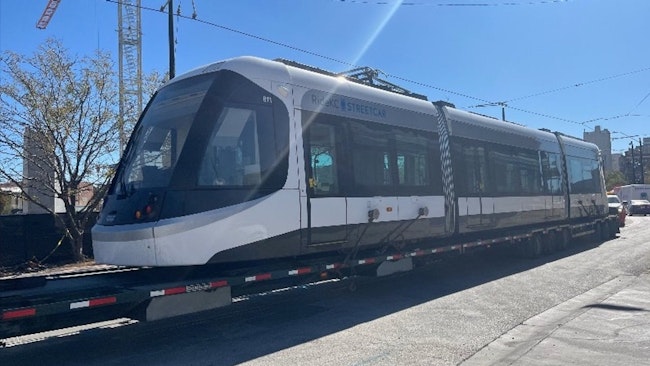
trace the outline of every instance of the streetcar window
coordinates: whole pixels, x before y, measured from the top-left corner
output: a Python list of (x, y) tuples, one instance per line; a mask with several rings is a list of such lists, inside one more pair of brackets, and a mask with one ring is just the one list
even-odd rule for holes
[(350, 125), (352, 132), (352, 161), (354, 172), (354, 180), (357, 186), (373, 187), (389, 186), (393, 185), (392, 170), (393, 160), (391, 157), (389, 141), (389, 133), (377, 126), (373, 128), (362, 123), (351, 123)]
[(509, 149), (503, 148), (504, 147), (490, 151), (490, 157), (491, 169), (494, 175), (496, 192), (500, 194), (514, 194), (520, 190), (520, 180), (517, 174), (518, 172), (516, 168), (517, 164), (516, 158)]
[(259, 143), (257, 115), (255, 110), (243, 108), (226, 107), (219, 117), (205, 153), (200, 168), (198, 181), (199, 185), (208, 186), (241, 186), (258, 185), (261, 181), (261, 176)]
[(487, 169), (486, 152), (484, 147), (470, 146), (463, 146), (463, 152), (465, 184), (464, 186), (467, 190), (467, 194), (475, 194), (479, 195), (487, 191), (486, 189), (487, 175)]
[(520, 193), (527, 194), (538, 194), (542, 192), (542, 182), (538, 155), (536, 151), (528, 150), (519, 150), (519, 151), (516, 157), (518, 161), (518, 166), (520, 182)]
[[(440, 149), (437, 135), (427, 132), (386, 126), (365, 121), (340, 118), (325, 114), (313, 115), (305, 112), (303, 122), (306, 133), (305, 138), (309, 176), (307, 181), (314, 195), (321, 196), (346, 194), (350, 195), (385, 194), (397, 195), (442, 194), (442, 188)], [(350, 180), (340, 180), (347, 175), (342, 172), (349, 172)], [(346, 160), (343, 155), (350, 156)]]
[(560, 170), (560, 156), (556, 153), (540, 152), (540, 156), (542, 173), (542, 183), (544, 186), (546, 194), (562, 194), (562, 189), (561, 184), (562, 180)]
[[(544, 192), (545, 182), (542, 174), (543, 168), (540, 164), (540, 155), (537, 151), (499, 145), (491, 145), (489, 151), (489, 163), (493, 178), (497, 194), (502, 196), (509, 195), (525, 195), (538, 194)], [(544, 156), (545, 165), (549, 165), (548, 157)], [(551, 178), (551, 183), (556, 184), (558, 183), (552, 180), (556, 178)]]
[(427, 140), (425, 137), (411, 134), (406, 131), (399, 131), (395, 137), (396, 141), (397, 168), (398, 172), (398, 184), (409, 186), (424, 186), (429, 185), (430, 180), (429, 178), (430, 174), (429, 169)]
[(311, 175), (310, 185), (313, 189), (315, 195), (334, 195), (339, 193), (338, 182), (338, 174), (337, 170), (338, 164), (338, 159), (336, 151), (335, 126), (313, 123), (309, 130)]
[(567, 156), (568, 166), (568, 171), (571, 193), (596, 193), (601, 191), (600, 176), (600, 169), (597, 161), (584, 158), (580, 158), (571, 156)]

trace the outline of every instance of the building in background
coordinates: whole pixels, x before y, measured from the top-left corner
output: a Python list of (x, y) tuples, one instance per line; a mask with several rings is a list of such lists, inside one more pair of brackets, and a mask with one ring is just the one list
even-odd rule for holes
[[(27, 195), (37, 200), (39, 204), (23, 198), (20, 204), (16, 203), (24, 214), (42, 214), (50, 212), (61, 213), (66, 213), (64, 200), (55, 196), (54, 191), (60, 191), (56, 173), (52, 167), (53, 163), (51, 157), (54, 152), (54, 145), (46, 135), (26, 129), (24, 136), (24, 156), (26, 157), (23, 161), (23, 186)], [(75, 206), (77, 210), (86, 207), (95, 194), (95, 188), (91, 183), (81, 182), (75, 198)]]
[[(619, 153), (613, 153), (612, 156), (612, 171), (614, 172), (618, 172), (622, 171), (622, 167), (624, 163), (624, 161), (623, 154)], [(623, 163), (620, 161), (623, 160)]]
[(585, 141), (593, 143), (598, 146), (601, 151), (601, 154), (603, 158), (604, 168), (605, 172), (609, 172), (613, 171), (612, 161), (611, 144), (611, 136), (610, 131), (606, 129), (602, 130), (600, 126), (595, 126), (595, 130), (592, 132), (583, 132), (583, 138)]
[(26, 199), (23, 209), (25, 214), (43, 214), (51, 211), (56, 212), (65, 212), (63, 201), (55, 197), (53, 193), (53, 186), (56, 190), (56, 179), (51, 156), (55, 153), (53, 141), (47, 134), (27, 128), (24, 134), (23, 157), (23, 180), (22, 184), (27, 195), (37, 201), (39, 204)]

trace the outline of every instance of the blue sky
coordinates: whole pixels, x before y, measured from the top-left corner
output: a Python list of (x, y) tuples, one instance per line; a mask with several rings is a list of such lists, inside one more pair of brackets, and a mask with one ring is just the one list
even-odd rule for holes
[[(612, 152), (621, 152), (629, 147), (630, 136), (650, 137), (650, 49), (648, 45), (650, 0), (403, 0), (345, 0), (174, 0), (174, 8), (180, 6), (182, 15), (191, 17), (194, 4), (199, 22), (186, 18), (176, 18), (176, 74), (216, 60), (242, 55), (251, 55), (269, 58), (286, 58), (334, 71), (344, 71), (356, 65), (377, 68), (386, 74), (385, 79), (435, 100), (447, 100), (460, 108), (500, 118), (500, 106), (474, 107), (491, 103), (507, 102), (506, 119), (534, 128), (547, 128), (578, 137), (598, 125), (613, 132)], [(86, 55), (98, 48), (111, 51), (117, 64), (117, 4), (103, 0), (62, 0), (47, 29), (41, 30), (35, 26), (48, 0), (0, 0), (0, 48), (31, 55), (47, 37), (58, 37), (74, 54)], [(156, 11), (142, 10), (144, 72), (168, 69), (167, 15)], [(142, 0), (142, 7), (159, 9), (167, 0)]]

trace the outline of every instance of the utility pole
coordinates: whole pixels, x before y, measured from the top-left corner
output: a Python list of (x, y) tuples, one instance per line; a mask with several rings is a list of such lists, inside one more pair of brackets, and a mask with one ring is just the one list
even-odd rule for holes
[(640, 170), (641, 176), (640, 183), (643, 184), (644, 184), (644, 175), (643, 156), (643, 147), (641, 138), (639, 138), (639, 145), (640, 155), (639, 159), (640, 163)]
[(631, 184), (636, 184), (636, 178), (635, 167), (634, 150), (633, 141), (630, 142), (630, 143), (632, 158), (632, 180)]
[(168, 21), (169, 43), (169, 78), (171, 81), (175, 76), (175, 53), (174, 40), (173, 17), (173, 0), (168, 0)]

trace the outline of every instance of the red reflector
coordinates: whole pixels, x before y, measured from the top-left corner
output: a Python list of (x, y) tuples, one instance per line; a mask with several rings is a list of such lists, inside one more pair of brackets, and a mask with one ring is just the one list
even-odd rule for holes
[(222, 287), (227, 286), (228, 284), (228, 282), (224, 280), (224, 281), (211, 282), (210, 285), (211, 288)]
[(25, 309), (9, 311), (4, 312), (2, 318), (4, 320), (14, 319), (19, 318), (31, 316), (35, 316), (36, 314), (36, 309), (34, 308), (28, 308), (30, 309)]
[(265, 273), (267, 274), (262, 274), (255, 276), (256, 280), (258, 281), (262, 280), (266, 280), (271, 279), (271, 273)]
[(186, 292), (186, 287), (176, 287), (178, 288), (174, 288), (166, 289), (164, 291), (165, 295), (170, 295), (184, 293)]
[(93, 299), (89, 300), (89, 307), (113, 304), (117, 302), (116, 297), (106, 297), (108, 298)]

